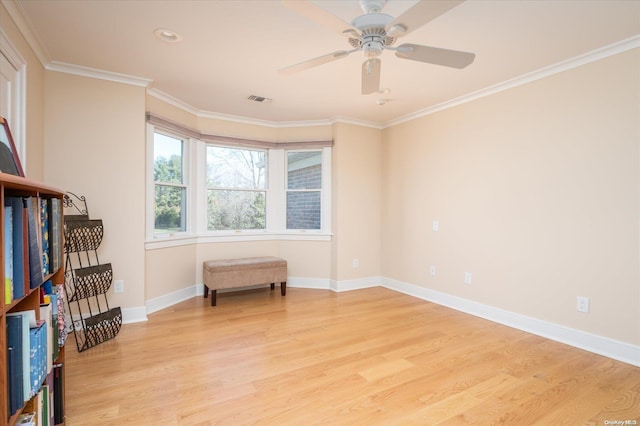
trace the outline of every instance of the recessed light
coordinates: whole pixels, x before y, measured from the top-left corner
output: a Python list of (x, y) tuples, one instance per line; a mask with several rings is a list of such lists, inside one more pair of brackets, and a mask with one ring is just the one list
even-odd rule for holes
[(159, 39), (166, 42), (177, 42), (181, 41), (182, 37), (173, 31), (168, 29), (159, 28), (154, 30), (154, 35)]

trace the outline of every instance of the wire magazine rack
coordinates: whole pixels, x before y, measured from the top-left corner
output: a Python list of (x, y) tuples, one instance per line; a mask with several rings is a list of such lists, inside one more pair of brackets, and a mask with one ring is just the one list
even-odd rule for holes
[(90, 219), (85, 197), (67, 191), (62, 202), (65, 209), (64, 222), (64, 248), (66, 257), (65, 266), (65, 284), (72, 328), (78, 351), (81, 352), (113, 338), (119, 333), (122, 323), (121, 307), (109, 308), (107, 294), (113, 282), (113, 273), (111, 263), (100, 264), (97, 250), (101, 243), (104, 235), (104, 227), (101, 219)]

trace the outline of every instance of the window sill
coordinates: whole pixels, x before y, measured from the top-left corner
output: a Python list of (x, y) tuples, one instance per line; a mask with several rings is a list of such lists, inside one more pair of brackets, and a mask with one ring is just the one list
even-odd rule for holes
[(195, 244), (200, 244), (230, 242), (265, 241), (331, 241), (333, 234), (317, 231), (294, 231), (290, 232), (236, 232), (220, 234), (190, 235), (169, 236), (145, 241), (145, 250), (151, 250)]

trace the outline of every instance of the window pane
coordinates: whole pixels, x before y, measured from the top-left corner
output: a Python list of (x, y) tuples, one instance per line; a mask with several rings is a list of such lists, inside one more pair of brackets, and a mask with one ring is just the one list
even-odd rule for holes
[(321, 189), (321, 171), (322, 155), (321, 151), (315, 151), (311, 152), (287, 152), (287, 185), (288, 189)]
[(183, 163), (182, 159), (183, 153), (183, 140), (156, 133), (154, 135), (154, 181), (158, 182), (173, 183), (183, 183)]
[(266, 161), (266, 152), (253, 150), (228, 148), (209, 146), (207, 148), (207, 187), (246, 189), (266, 189), (265, 175)]
[(321, 192), (317, 191), (307, 191), (303, 192), (287, 192), (287, 229), (321, 229)]
[(208, 190), (208, 197), (207, 201), (208, 205), (208, 222), (207, 226), (208, 230), (235, 230), (258, 229), (265, 229), (266, 225), (266, 197), (264, 191), (243, 191), (221, 190)]
[(185, 212), (186, 189), (182, 187), (178, 187), (163, 185), (155, 185), (155, 233), (162, 233), (184, 232), (186, 230), (185, 221)]

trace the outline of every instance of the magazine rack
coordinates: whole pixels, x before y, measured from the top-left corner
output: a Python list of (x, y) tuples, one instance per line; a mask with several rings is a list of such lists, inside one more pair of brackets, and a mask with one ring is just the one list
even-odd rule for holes
[(104, 231), (102, 220), (89, 218), (88, 210), (85, 197), (68, 192), (64, 196), (65, 215), (64, 220), (65, 252), (66, 256), (65, 271), (65, 286), (71, 319), (72, 328), (78, 351), (81, 352), (113, 338), (119, 333), (122, 323), (122, 315), (120, 307), (109, 308), (107, 293), (113, 281), (113, 271), (110, 263), (100, 264), (97, 250), (101, 243)]

